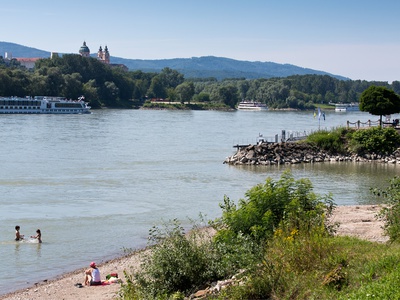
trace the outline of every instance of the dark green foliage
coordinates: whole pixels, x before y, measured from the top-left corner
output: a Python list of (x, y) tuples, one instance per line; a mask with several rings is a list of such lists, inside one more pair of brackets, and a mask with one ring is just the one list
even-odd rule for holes
[[(40, 95), (61, 96), (73, 99), (77, 99), (80, 95), (84, 95), (87, 100), (93, 108), (99, 108), (105, 106), (110, 107), (131, 108), (136, 105), (130, 100), (134, 98), (137, 100), (144, 99), (151, 83), (151, 79), (158, 74), (147, 74), (140, 72), (127, 72), (118, 67), (112, 67), (101, 62), (94, 58), (88, 58), (72, 54), (66, 54), (61, 57), (55, 57), (51, 59), (41, 59), (37, 61), (34, 70), (27, 70), (19, 69), (14, 66), (0, 67), (0, 96), (15, 96)], [(163, 77), (167, 85), (171, 83), (166, 80), (174, 76), (168, 74)], [(182, 76), (179, 72), (177, 77)], [(177, 71), (171, 71), (172, 74)]]
[(374, 127), (372, 128), (354, 131), (350, 136), (349, 146), (352, 151), (358, 154), (372, 153), (379, 154), (392, 154), (400, 145), (400, 135), (396, 131), (396, 130), (390, 127), (386, 128)]
[[(229, 262), (229, 258), (224, 258), (222, 254), (226, 253), (226, 249), (221, 249), (213, 243), (207, 231), (197, 228), (186, 235), (184, 229), (176, 219), (168, 224), (165, 224), (163, 228), (155, 227), (151, 230), (149, 240), (156, 245), (151, 248), (151, 252), (143, 258), (142, 271), (134, 275), (136, 282), (136, 290), (147, 295), (151, 295), (151, 299), (168, 295), (178, 291), (186, 293), (193, 292), (196, 288), (198, 289), (207, 282), (220, 279), (233, 274), (235, 270)], [(245, 256), (245, 250), (243, 246), (236, 251), (242, 250), (238, 256)]]
[(388, 115), (400, 112), (400, 98), (394, 91), (382, 86), (370, 86), (361, 94), (359, 107), (361, 111), (365, 111), (370, 113), (374, 115), (379, 115), (382, 121), (382, 115)]
[(218, 96), (213, 99), (223, 103), (232, 108), (234, 108), (237, 103), (239, 102), (238, 91), (235, 85), (228, 85), (227, 86), (223, 86), (219, 88), (218, 92)]
[(334, 154), (344, 154), (347, 152), (346, 145), (346, 136), (350, 130), (343, 127), (340, 127), (330, 131), (322, 130), (314, 132), (307, 137), (306, 142), (312, 145), (329, 153)]
[(289, 171), (285, 171), (279, 180), (275, 182), (269, 177), (264, 184), (258, 184), (245, 193), (246, 199), (240, 199), (237, 207), (227, 196), (224, 200), (224, 203), (220, 205), (223, 211), (222, 217), (215, 222), (214, 226), (218, 229), (217, 238), (225, 241), (232, 237), (242, 234), (245, 236), (249, 236), (258, 241), (262, 241), (271, 238), (278, 226), (283, 224), (287, 227), (296, 228), (303, 227), (324, 226), (323, 216), (326, 211), (330, 212), (334, 206), (330, 196), (320, 197), (312, 192), (312, 185), (310, 181), (306, 179), (295, 180)]
[[(362, 92), (372, 85), (398, 90), (400, 85), (397, 81), (393, 82), (392, 86), (386, 82), (375, 82), (342, 80), (326, 75), (295, 75), (283, 78), (274, 77), (250, 79), (242, 74), (236, 78), (227, 78), (218, 82), (215, 77), (197, 79), (193, 78), (185, 80), (182, 74), (167, 67), (155, 72), (132, 71), (128, 72), (118, 67), (113, 67), (106, 65), (94, 58), (88, 58), (73, 54), (65, 54), (58, 57), (41, 59), (36, 62), (35, 70), (27, 70), (16, 63), (6, 63), (0, 60), (0, 96), (53, 95), (75, 99), (79, 95), (83, 94), (93, 108), (108, 107), (137, 108), (143, 104), (146, 99), (157, 98), (167, 99), (171, 101), (198, 102), (208, 102), (234, 108), (241, 99), (247, 99), (266, 103), (269, 108), (274, 109), (292, 108), (301, 110), (306, 109), (314, 109), (316, 104), (326, 104), (339, 100), (343, 102), (357, 102)], [(213, 106), (209, 109), (214, 109), (219, 106)], [(214, 72), (219, 72), (218, 67)]]
[(313, 133), (308, 136), (305, 142), (314, 146), (331, 154), (356, 154), (360, 155), (369, 154), (377, 154), (388, 155), (393, 153), (400, 145), (400, 136), (393, 127), (382, 128), (378, 127), (373, 127), (366, 129), (361, 129), (357, 130), (340, 127), (330, 131), (322, 130)]
[(384, 228), (385, 232), (392, 242), (396, 241), (400, 241), (400, 181), (400, 177), (396, 176), (389, 181), (389, 186), (383, 189), (377, 188), (370, 189), (376, 196), (385, 198), (384, 204), (386, 204), (381, 210), (379, 216), (384, 222)]
[(190, 101), (192, 98), (194, 94), (194, 86), (193, 82), (188, 81), (188, 82), (181, 83), (181, 84), (177, 86), (175, 90), (178, 95), (178, 99), (179, 98), (181, 103), (188, 102), (190, 103)]

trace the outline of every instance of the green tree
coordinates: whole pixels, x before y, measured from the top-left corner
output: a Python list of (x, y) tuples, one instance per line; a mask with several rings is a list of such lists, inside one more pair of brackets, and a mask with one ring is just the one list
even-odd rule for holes
[(55, 96), (60, 96), (62, 90), (65, 83), (63, 76), (59, 68), (55, 67), (53, 67), (48, 69), (46, 80), (46, 90), (44, 94), (44, 95)]
[(83, 93), (88, 101), (90, 101), (90, 105), (94, 108), (98, 108), (101, 107), (101, 104), (98, 99), (99, 99), (99, 92), (98, 94), (99, 89), (97, 85), (96, 80), (92, 79), (93, 80), (90, 80), (83, 85)]
[(392, 87), (395, 93), (400, 94), (400, 81), (393, 81), (392, 83)]
[(70, 74), (64, 75), (64, 77), (65, 85), (64, 85), (62, 94), (67, 98), (76, 99), (82, 94), (83, 86), (82, 81), (81, 83), (82, 78), (80, 74), (78, 73), (72, 73), (74, 74)]
[(167, 67), (163, 69), (159, 75), (160, 80), (165, 89), (170, 88), (175, 88), (184, 81), (184, 76), (177, 71)]
[(170, 102), (174, 102), (178, 99), (178, 95), (176, 91), (176, 89), (172, 88), (168, 88), (167, 91), (167, 97), (169, 101)]
[(10, 89), (12, 79), (10, 78), (9, 71), (6, 69), (2, 70), (0, 70), (0, 95), (5, 96), (12, 96)]
[(114, 104), (118, 99), (119, 93), (119, 89), (114, 82), (106, 81), (104, 84), (104, 94), (106, 98), (104, 99), (103, 99), (107, 106), (113, 106), (113, 102)]
[(194, 100), (197, 102), (209, 102), (210, 100), (210, 95), (208, 93), (202, 92), (200, 93), (196, 95), (195, 94)]
[(33, 96), (42, 95), (46, 95), (45, 90), (46, 92), (46, 76), (41, 75), (38, 73), (36, 73), (32, 75), (30, 85), (28, 89), (29, 90), (29, 94)]
[(218, 97), (220, 101), (229, 106), (232, 108), (234, 108), (237, 103), (239, 102), (239, 98), (237, 89), (235, 86), (229, 85), (228, 86), (224, 86), (218, 89)]
[(158, 98), (162, 98), (165, 99), (167, 95), (166, 87), (163, 84), (163, 82), (160, 76), (158, 75), (152, 78), (150, 86), (147, 93), (150, 98), (154, 98), (154, 97)]
[(381, 86), (370, 86), (361, 94), (359, 107), (361, 111), (365, 111), (370, 113), (373, 115), (380, 115), (380, 123), (382, 126), (382, 115), (388, 115), (400, 112), (400, 97), (393, 91), (385, 87)]
[(186, 100), (189, 104), (194, 94), (194, 86), (193, 82), (184, 82), (176, 87), (176, 91), (180, 99), (181, 103), (184, 103)]

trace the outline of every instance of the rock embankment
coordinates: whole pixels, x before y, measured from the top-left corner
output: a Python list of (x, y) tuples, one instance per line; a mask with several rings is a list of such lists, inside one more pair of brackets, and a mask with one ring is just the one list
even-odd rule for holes
[(326, 162), (339, 162), (343, 161), (362, 162), (366, 162), (375, 161), (385, 163), (400, 164), (400, 153), (399, 149), (390, 155), (367, 154), (362, 156), (356, 154), (342, 155), (334, 155), (305, 143), (289, 142), (284, 143), (260, 143), (256, 145), (240, 146), (235, 154), (226, 158), (223, 164), (240, 165), (271, 165), (294, 164), (303, 163)]

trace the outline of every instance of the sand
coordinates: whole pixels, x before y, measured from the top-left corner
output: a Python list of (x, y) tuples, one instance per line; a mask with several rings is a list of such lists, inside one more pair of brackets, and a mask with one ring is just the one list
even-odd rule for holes
[[(84, 283), (84, 270), (88, 268), (83, 268), (54, 279), (38, 282), (34, 286), (17, 291), (6, 295), (0, 296), (0, 300), (31, 300), (41, 299), (46, 300), (63, 299), (67, 300), (86, 299), (116, 299), (120, 285), (115, 283), (109, 285), (78, 288), (74, 285), (77, 283)], [(376, 205), (356, 205), (352, 206), (338, 206), (335, 210), (332, 221), (341, 223), (337, 233), (339, 235), (346, 235), (377, 242), (385, 242), (389, 239), (383, 235), (382, 222), (376, 219), (376, 213), (380, 210), (380, 206)], [(104, 281), (107, 274), (118, 272), (119, 277), (125, 282), (124, 274), (124, 270), (130, 270), (131, 267), (138, 267), (140, 262), (138, 252), (134, 254), (98, 264)]]

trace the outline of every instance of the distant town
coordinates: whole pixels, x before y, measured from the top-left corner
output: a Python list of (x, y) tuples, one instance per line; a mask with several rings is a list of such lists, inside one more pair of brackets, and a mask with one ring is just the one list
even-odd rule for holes
[[(20, 64), (28, 69), (33, 69), (37, 60), (42, 59), (42, 57), (28, 58), (30, 57), (16, 57), (14, 58), (11, 52), (5, 52), (4, 58), (6, 61), (10, 61), (13, 59), (17, 60)], [(110, 53), (106, 44), (103, 51), (101, 44), (97, 53), (97, 59), (105, 64), (109, 65), (112, 67), (121, 67), (127, 71), (129, 69), (125, 65), (121, 64), (110, 64)], [(83, 57), (91, 57), (90, 49), (87, 45), (85, 40), (82, 45), (79, 49), (77, 53)], [(50, 58), (57, 57), (60, 55), (56, 52), (51, 52)]]

